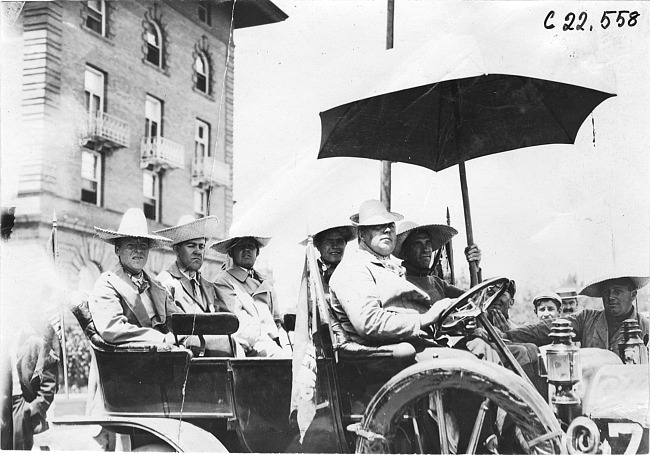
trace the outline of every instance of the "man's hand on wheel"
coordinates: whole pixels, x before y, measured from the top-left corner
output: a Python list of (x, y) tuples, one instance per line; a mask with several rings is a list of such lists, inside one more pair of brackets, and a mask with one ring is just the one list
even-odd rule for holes
[(434, 303), (428, 311), (420, 316), (420, 327), (423, 328), (430, 326), (436, 322), (437, 322), (440, 317), (441, 313), (451, 306), (454, 302), (456, 301), (448, 298), (444, 298)]

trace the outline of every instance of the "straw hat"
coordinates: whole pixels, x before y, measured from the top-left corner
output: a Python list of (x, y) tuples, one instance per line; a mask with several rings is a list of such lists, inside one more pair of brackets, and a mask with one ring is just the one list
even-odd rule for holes
[(608, 282), (621, 279), (627, 279), (632, 282), (636, 290), (645, 287), (650, 281), (650, 277), (642, 276), (614, 275), (616, 276), (610, 276), (593, 282), (581, 290), (579, 294), (591, 297), (602, 297), (602, 289)]
[(369, 226), (386, 224), (402, 220), (404, 217), (400, 214), (393, 212), (389, 212), (381, 201), (377, 200), (367, 200), (361, 204), (360, 208), (358, 213), (351, 216), (350, 219), (355, 226)]
[(170, 244), (170, 239), (166, 237), (152, 234), (149, 233), (146, 218), (142, 210), (138, 208), (129, 208), (124, 214), (117, 231), (94, 227), (98, 237), (102, 240), (110, 244), (115, 245), (117, 239), (126, 238), (141, 238), (150, 240), (150, 248), (161, 248)]
[(176, 226), (171, 227), (153, 232), (156, 234), (162, 235), (172, 240), (172, 245), (199, 238), (213, 238), (218, 237), (218, 218), (214, 216), (207, 216), (196, 220), (192, 215), (184, 215), (179, 220)]
[(397, 236), (395, 250), (393, 251), (393, 255), (401, 259), (405, 259), (402, 255), (402, 248), (409, 235), (415, 230), (422, 230), (429, 234), (431, 238), (433, 251), (436, 251), (449, 242), (458, 232), (457, 230), (449, 226), (436, 224), (420, 225), (412, 221), (404, 221), (397, 227)]
[[(314, 240), (314, 244), (316, 245), (319, 236), (331, 230), (338, 230), (344, 238), (346, 242), (348, 242), (357, 236), (357, 227), (347, 224), (329, 227), (312, 234), (310, 234)], [(306, 238), (300, 242), (300, 245), (307, 245), (308, 238)]]
[(210, 247), (218, 252), (223, 254), (227, 254), (229, 250), (238, 244), (241, 240), (245, 239), (250, 238), (254, 239), (257, 243), (259, 248), (265, 247), (270, 242), (271, 238), (269, 237), (260, 237), (251, 235), (249, 236), (241, 236), (233, 237), (219, 241), (211, 245)]
[(562, 304), (562, 300), (560, 296), (553, 292), (542, 292), (535, 296), (532, 302), (535, 308), (537, 308), (538, 302), (542, 300), (552, 300), (556, 305), (559, 310)]

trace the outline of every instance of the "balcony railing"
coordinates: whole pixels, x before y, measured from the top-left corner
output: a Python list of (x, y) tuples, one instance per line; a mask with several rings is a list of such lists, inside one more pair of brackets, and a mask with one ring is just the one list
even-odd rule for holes
[(125, 121), (119, 118), (100, 111), (88, 113), (85, 133), (82, 139), (82, 145), (98, 151), (111, 150), (129, 146), (130, 128), (129, 124)]
[(193, 159), (191, 172), (192, 174), (192, 185), (197, 187), (210, 186), (214, 185), (218, 186), (231, 187), (231, 172), (230, 165), (225, 162), (213, 157), (198, 156)]
[(141, 143), (141, 168), (148, 168), (157, 170), (173, 168), (182, 169), (185, 167), (185, 153), (184, 146), (178, 143), (166, 138), (158, 136), (159, 137), (143, 137)]

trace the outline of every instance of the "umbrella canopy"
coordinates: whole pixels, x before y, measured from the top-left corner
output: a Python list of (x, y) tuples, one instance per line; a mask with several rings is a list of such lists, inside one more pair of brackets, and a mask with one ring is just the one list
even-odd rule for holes
[(514, 75), (489, 74), (480, 76), (444, 81), (384, 94), (342, 105), (321, 113), (322, 134), (319, 158), (347, 156), (410, 163), (438, 171), (470, 159), (525, 147), (555, 143), (572, 144), (585, 118), (602, 102), (614, 94), (559, 82)]
[[(479, 76), (448, 80), (401, 90), (342, 105), (321, 113), (322, 134), (319, 158), (348, 156), (414, 164), (438, 171), (459, 163), (468, 245), (474, 244), (464, 161), (474, 158), (521, 148), (549, 144), (572, 144), (582, 123), (595, 107), (614, 94), (560, 82), (516, 75), (486, 74)], [(470, 263), (471, 285), (477, 284), (477, 264)]]

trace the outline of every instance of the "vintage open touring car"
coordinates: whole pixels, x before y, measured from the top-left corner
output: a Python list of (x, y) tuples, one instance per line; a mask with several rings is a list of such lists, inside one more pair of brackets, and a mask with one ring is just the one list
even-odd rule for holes
[[(547, 351), (550, 398), (547, 402), (529, 380), (498, 364), (452, 356), (414, 364), (412, 353), (403, 353), (398, 346), (377, 347), (351, 346), (342, 349), (333, 342), (327, 304), (315, 260), (315, 250), (311, 242), (307, 244), (308, 298), (302, 310), (309, 321), (316, 357), (313, 419), (301, 436), (295, 412), (290, 415), (292, 388), (292, 359), (238, 358), (227, 352), (208, 357), (204, 349), (190, 350), (176, 346), (132, 344), (110, 345), (98, 336), (83, 300), (72, 309), (90, 341), (96, 358), (106, 414), (99, 416), (67, 416), (54, 419), (49, 440), (54, 450), (67, 448), (56, 435), (81, 434), (86, 426), (105, 427), (127, 442), (121, 448), (134, 451), (339, 452), (456, 453), (648, 453), (648, 364), (634, 364), (634, 356), (627, 355), (627, 364), (609, 351), (573, 347), (566, 325), (556, 324), (556, 341)], [(448, 309), (434, 329), (437, 342), (448, 336), (470, 336), (477, 325), (493, 330), (484, 314), (505, 288), (508, 279), (500, 278), (485, 281), (469, 290)], [(173, 333), (230, 337), (238, 328), (236, 316), (226, 313), (172, 316)], [(628, 349), (647, 349), (630, 341)]]

